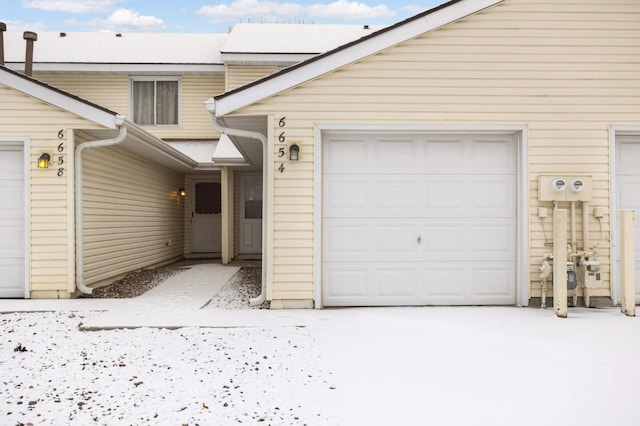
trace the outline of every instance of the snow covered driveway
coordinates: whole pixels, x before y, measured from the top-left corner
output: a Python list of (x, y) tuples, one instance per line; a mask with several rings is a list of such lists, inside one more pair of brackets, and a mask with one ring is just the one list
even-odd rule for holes
[(640, 378), (640, 318), (626, 318), (616, 309), (570, 309), (568, 319), (557, 319), (551, 309), (515, 308), (375, 308), (288, 312), (291, 317), (299, 316), (308, 327), (274, 326), (235, 328), (200, 328), (79, 331), (77, 326), (97, 312), (19, 313), (0, 315), (0, 424), (54, 424), (227, 425), (231, 424), (312, 425), (633, 425), (640, 424), (640, 407), (636, 391)]

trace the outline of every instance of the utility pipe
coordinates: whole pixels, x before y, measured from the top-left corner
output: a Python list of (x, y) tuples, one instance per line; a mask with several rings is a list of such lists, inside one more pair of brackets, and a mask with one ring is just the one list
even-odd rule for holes
[[(577, 247), (576, 226), (576, 208), (575, 201), (571, 201), (571, 207), (570, 211), (571, 217), (571, 252), (574, 253), (577, 251)], [(582, 250), (586, 251), (586, 247)]]
[(267, 156), (268, 152), (268, 141), (266, 136), (260, 133), (246, 130), (229, 128), (219, 123), (215, 113), (215, 104), (207, 103), (206, 105), (211, 115), (212, 127), (221, 134), (225, 134), (239, 137), (243, 137), (260, 141), (263, 148), (263, 174), (262, 179), (263, 183), (262, 194), (262, 261), (261, 292), (259, 296), (250, 300), (250, 306), (256, 306), (262, 304), (266, 299), (266, 280), (267, 272), (266, 270), (267, 248), (267, 180), (265, 174), (267, 170), (268, 164)]
[(88, 294), (92, 294), (93, 289), (85, 285), (83, 277), (84, 273), (83, 240), (83, 202), (82, 153), (85, 149), (111, 146), (118, 145), (126, 139), (127, 133), (127, 129), (123, 125), (124, 121), (124, 117), (120, 116), (116, 116), (116, 122), (119, 133), (115, 138), (84, 142), (77, 146), (75, 150), (75, 234), (76, 280), (76, 287), (83, 293)]
[(587, 251), (591, 249), (590, 245), (589, 224), (589, 204), (586, 200), (582, 202), (583, 208), (583, 216), (582, 220), (583, 224), (583, 251)]

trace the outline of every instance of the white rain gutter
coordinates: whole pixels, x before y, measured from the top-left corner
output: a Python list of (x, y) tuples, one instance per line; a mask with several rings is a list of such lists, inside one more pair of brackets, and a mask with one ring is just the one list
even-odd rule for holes
[(82, 167), (82, 153), (85, 149), (111, 146), (118, 145), (126, 139), (127, 134), (127, 130), (124, 125), (124, 117), (120, 115), (116, 115), (115, 120), (119, 134), (114, 138), (84, 142), (77, 146), (75, 150), (75, 246), (76, 268), (76, 287), (83, 293), (88, 294), (92, 294), (93, 289), (85, 285), (83, 277), (84, 273), (83, 232), (83, 201), (82, 192), (83, 188)]
[(262, 195), (262, 261), (261, 292), (259, 296), (250, 300), (250, 306), (256, 306), (265, 302), (266, 298), (266, 276), (267, 242), (267, 180), (265, 174), (267, 170), (267, 153), (268, 141), (266, 136), (260, 133), (245, 130), (226, 127), (218, 122), (215, 112), (216, 105), (214, 100), (205, 102), (205, 106), (210, 113), (212, 125), (216, 131), (222, 134), (258, 140), (262, 143), (263, 150)]

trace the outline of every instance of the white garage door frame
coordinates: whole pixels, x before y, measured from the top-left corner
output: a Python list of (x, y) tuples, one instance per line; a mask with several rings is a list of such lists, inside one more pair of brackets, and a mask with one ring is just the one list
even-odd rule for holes
[(30, 164), (29, 160), (30, 156), (30, 140), (26, 137), (0, 137), (0, 145), (5, 146), (14, 146), (21, 147), (23, 154), (24, 182), (23, 186), (24, 196), (24, 253), (24, 298), (30, 298), (30, 271), (29, 267), (30, 263), (30, 196)]
[(527, 306), (529, 302), (529, 246), (528, 242), (529, 228), (528, 219), (529, 215), (528, 158), (528, 129), (526, 125), (456, 125), (452, 126), (422, 125), (405, 126), (397, 125), (354, 125), (332, 124), (316, 124), (315, 129), (314, 177), (315, 184), (314, 233), (314, 306), (318, 309), (323, 308), (322, 279), (322, 254), (323, 180), (323, 133), (329, 132), (396, 133), (466, 134), (511, 134), (515, 136), (517, 147), (517, 207), (516, 300), (517, 306)]
[[(619, 202), (617, 198), (617, 166), (616, 162), (617, 154), (618, 137), (623, 136), (640, 136), (640, 126), (632, 126), (620, 125), (620, 126), (610, 126), (610, 187), (611, 211), (610, 209), (611, 236), (613, 247), (611, 251), (611, 263), (612, 267), (611, 282), (611, 297), (614, 305), (620, 305), (620, 294), (619, 245), (619, 231), (618, 208)], [(636, 287), (640, 284), (636, 282)], [(640, 243), (636, 241), (636, 245)]]

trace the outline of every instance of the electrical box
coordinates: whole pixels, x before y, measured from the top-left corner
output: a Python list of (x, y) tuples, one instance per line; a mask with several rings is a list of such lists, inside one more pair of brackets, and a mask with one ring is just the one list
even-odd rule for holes
[(577, 175), (573, 176), (541, 175), (538, 179), (538, 201), (590, 201), (591, 197), (592, 180), (591, 176)]

